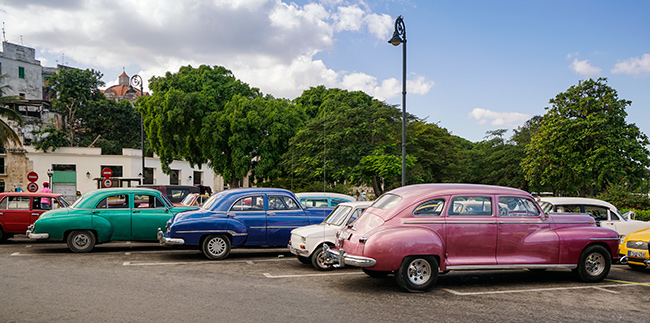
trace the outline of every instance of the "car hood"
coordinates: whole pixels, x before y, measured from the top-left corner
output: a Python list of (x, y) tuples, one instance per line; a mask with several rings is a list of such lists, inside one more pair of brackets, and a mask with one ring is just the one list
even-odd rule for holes
[(321, 224), (311, 225), (297, 228), (292, 230), (292, 234), (299, 235), (303, 237), (308, 237), (313, 235), (336, 234), (334, 233), (342, 227), (340, 226), (330, 225), (322, 223)]

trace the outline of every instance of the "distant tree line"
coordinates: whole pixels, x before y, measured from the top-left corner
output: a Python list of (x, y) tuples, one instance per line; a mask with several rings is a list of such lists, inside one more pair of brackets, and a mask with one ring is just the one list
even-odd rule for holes
[[(126, 101), (118, 103), (105, 99), (97, 89), (101, 75), (96, 71), (62, 70), (50, 79), (54, 91), (53, 108), (67, 116), (68, 123), (64, 129), (42, 133), (40, 147), (55, 148), (47, 139), (64, 138), (69, 145), (86, 145), (99, 137), (96, 143), (107, 153), (115, 153), (123, 147), (139, 148), (139, 115), (143, 117), (148, 146), (160, 157), (165, 172), (170, 172), (169, 165), (174, 159), (184, 159), (194, 166), (207, 165), (233, 187), (239, 187), (245, 177), (260, 186), (286, 187), (295, 191), (324, 190), (350, 193), (350, 187), (367, 186), (377, 195), (401, 185), (401, 111), (362, 92), (312, 87), (293, 100), (275, 98), (235, 78), (232, 72), (223, 67), (202, 65), (197, 68), (185, 66), (177, 72), (151, 78), (148, 85), (153, 95), (138, 98), (135, 109)], [(506, 139), (506, 129), (489, 130), (484, 140), (475, 143), (451, 134), (444, 127), (407, 114), (407, 183), (446, 182), (482, 183), (520, 188), (528, 191), (577, 196), (595, 196), (613, 188), (629, 191), (647, 191), (649, 161), (648, 138), (636, 126), (625, 121), (625, 109), (631, 102), (618, 98), (617, 92), (606, 84), (606, 78), (584, 81), (551, 99), (545, 115), (533, 117)]]

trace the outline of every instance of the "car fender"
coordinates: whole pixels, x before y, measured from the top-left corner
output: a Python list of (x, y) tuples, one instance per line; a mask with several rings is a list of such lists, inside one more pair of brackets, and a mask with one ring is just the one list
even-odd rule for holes
[(201, 242), (202, 237), (214, 234), (225, 234), (229, 236), (233, 247), (244, 245), (247, 237), (248, 230), (244, 223), (230, 217), (204, 217), (202, 218), (195, 218), (184, 221), (180, 221), (172, 223), (169, 236), (172, 238), (180, 238), (184, 239), (184, 244), (189, 245), (198, 246)]
[(557, 229), (555, 230), (560, 240), (559, 260), (559, 264), (577, 264), (582, 251), (588, 246), (594, 244), (600, 244), (607, 248), (612, 257), (618, 257), (618, 235), (616, 231), (598, 227), (584, 227), (570, 227)]
[[(375, 259), (376, 265), (367, 269), (382, 271), (394, 271), (398, 270), (404, 257), (414, 255), (431, 255), (435, 256), (440, 260), (444, 254), (444, 243), (440, 236), (434, 231), (421, 227), (415, 227), (399, 228), (396, 227), (378, 231), (367, 238), (363, 251), (363, 256)], [(441, 270), (444, 270), (444, 264), (441, 264)]]
[[(98, 244), (101, 243), (110, 241), (113, 233), (113, 226), (111, 222), (107, 218), (99, 216), (93, 216), (91, 225), (85, 228), (92, 228), (95, 232)], [(74, 229), (81, 229), (81, 227), (77, 227), (79, 228)], [(71, 231), (70, 229), (66, 231)]]
[(67, 233), (73, 230), (94, 230), (91, 217), (85, 214), (78, 215), (69, 215), (61, 216), (41, 217), (34, 223), (35, 233), (49, 233), (49, 240), (61, 240), (65, 239)]

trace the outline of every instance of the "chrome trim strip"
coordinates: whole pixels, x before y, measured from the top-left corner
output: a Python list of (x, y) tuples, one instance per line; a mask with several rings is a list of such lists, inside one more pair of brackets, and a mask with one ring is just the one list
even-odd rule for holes
[(447, 221), (444, 223), (451, 224), (498, 224), (498, 221), (494, 220), (490, 221), (475, 221), (477, 220), (471, 221), (461, 221), (455, 220), (457, 221)]
[(461, 265), (457, 266), (451, 265), (446, 266), (446, 269), (451, 270), (479, 270), (508, 269), (516, 269), (539, 268), (570, 268), (572, 269), (578, 266), (575, 264), (519, 264), (517, 265)]
[(185, 231), (176, 231), (176, 233), (227, 233), (233, 236), (245, 236), (249, 233), (237, 233), (231, 230), (187, 230)]
[(456, 220), (452, 221), (438, 220), (414, 220), (410, 221), (404, 221), (405, 224), (437, 224), (441, 223), (452, 224), (591, 224), (594, 222), (586, 221), (571, 221), (553, 222), (539, 221), (541, 222), (525, 221), (495, 221), (497, 220), (489, 221), (475, 221), (477, 220), (469, 221), (462, 221)]
[(601, 241), (605, 240), (610, 241), (618, 241), (621, 239), (619, 238), (590, 238), (590, 240), (595, 241)]

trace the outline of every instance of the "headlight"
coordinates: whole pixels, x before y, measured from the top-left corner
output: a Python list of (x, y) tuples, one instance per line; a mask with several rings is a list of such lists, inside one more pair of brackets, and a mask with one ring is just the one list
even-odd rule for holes
[(627, 248), (634, 249), (639, 249), (648, 250), (648, 242), (640, 241), (628, 241), (626, 245)]

